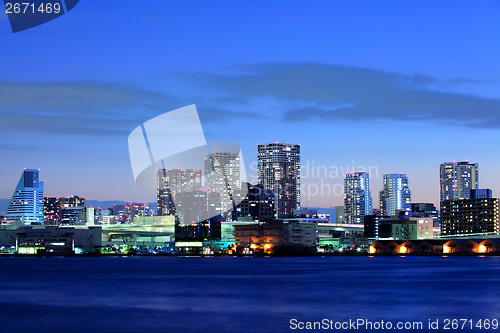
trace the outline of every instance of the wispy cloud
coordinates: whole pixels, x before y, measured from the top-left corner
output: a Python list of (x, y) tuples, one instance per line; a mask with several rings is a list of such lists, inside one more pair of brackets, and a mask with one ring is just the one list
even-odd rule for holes
[(217, 90), (220, 94), (249, 102), (253, 99), (271, 97), (283, 104), (282, 119), (288, 122), (302, 122), (306, 121), (327, 122), (342, 120), (354, 121), (387, 120), (403, 122), (418, 121), (484, 128), (500, 128), (500, 99), (482, 97), (464, 93), (454, 92), (454, 88), (462, 84), (475, 84), (475, 80), (458, 78), (445, 80), (422, 74), (408, 75), (371, 69), (313, 64), (280, 64), (275, 63), (247, 66), (238, 68), (239, 73), (231, 75), (204, 74), (188, 75), (183, 77), (208, 89)]
[(110, 84), (78, 81), (77, 82), (35, 83), (0, 82), (0, 130), (29, 131), (36, 131), (65, 134), (92, 135), (113, 135), (119, 133), (127, 133), (146, 119), (170, 110), (175, 104), (165, 95), (155, 93), (120, 84)]
[(407, 122), (415, 121), (494, 129), (500, 128), (500, 100), (456, 92), (456, 87), (479, 82), (460, 78), (444, 80), (424, 74), (407, 75), (371, 69), (313, 64), (284, 64), (272, 63), (232, 68), (233, 74), (213, 74), (201, 73), (170, 76), (170, 80), (185, 81), (191, 93), (174, 99), (175, 92), (158, 93), (124, 84), (81, 81), (42, 83), (0, 82), (0, 130), (49, 132), (54, 134), (106, 136), (111, 135), (127, 135), (134, 128), (150, 118), (179, 107), (196, 102), (202, 122), (218, 122), (235, 119), (249, 121), (272, 111), (274, 120), (289, 122), (317, 122), (325, 123), (339, 121), (363, 122), (373, 120)]

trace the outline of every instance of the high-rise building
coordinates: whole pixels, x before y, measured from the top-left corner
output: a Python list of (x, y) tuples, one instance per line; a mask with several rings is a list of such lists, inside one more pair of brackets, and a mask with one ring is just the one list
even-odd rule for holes
[(440, 201), (452, 200), (469, 199), (470, 197), (470, 190), (477, 189), (478, 187), (478, 163), (460, 162), (454, 162), (446, 162), (440, 165)]
[(59, 202), (57, 197), (44, 197), (44, 224), (47, 225), (57, 225), (58, 223), (59, 215), (58, 217), (59, 209)]
[(153, 216), (153, 212), (150, 208), (148, 204), (144, 203), (127, 203), (125, 206), (125, 223), (128, 224), (133, 224), (134, 222), (134, 218), (136, 217)]
[(215, 152), (210, 154), (206, 154), (204, 161), (204, 176), (205, 184), (209, 189), (209, 190), (220, 194), (222, 218), (223, 221), (231, 221), (234, 206), (232, 197), (233, 191), (239, 190), (241, 187), (240, 172), (240, 157), (239, 153)]
[(119, 224), (125, 224), (127, 219), (127, 209), (125, 204), (114, 204), (113, 207), (109, 207), (110, 212), (114, 217), (114, 223)]
[(192, 188), (201, 187), (201, 170), (197, 170), (189, 169), (185, 170), (177, 169), (168, 170), (164, 169), (159, 169), (157, 172), (157, 215), (162, 216), (175, 214), (174, 194), (184, 192)]
[(202, 184), (201, 170), (186, 169), (188, 170), (174, 169), (171, 170), (161, 169), (157, 171), (158, 179), (158, 193), (157, 201), (158, 207), (158, 215), (162, 216), (169, 215), (175, 215), (176, 224), (175, 227), (175, 237), (176, 241), (202, 241), (208, 239), (220, 239), (221, 229), (221, 202), (220, 193), (211, 191), (208, 187), (203, 187)]
[(408, 184), (408, 177), (404, 174), (385, 174), (383, 177), (383, 189), (380, 193), (380, 209), (381, 215), (392, 216), (396, 216), (400, 210), (411, 211), (411, 193)]
[(221, 202), (219, 193), (209, 191), (205, 188), (198, 188), (200, 189), (184, 192), (175, 193), (176, 207), (176, 216), (180, 223), (176, 223), (175, 230), (175, 239), (185, 241), (201, 241), (209, 239), (215, 240), (220, 239), (221, 231), (221, 221), (220, 206)]
[[(245, 182), (241, 185), (248, 188), (244, 188), (240, 191), (235, 191), (234, 193), (239, 204), (234, 207), (233, 215), (233, 219), (239, 221), (248, 221), (271, 222), (274, 217), (274, 195), (273, 190), (265, 189), (262, 184), (254, 185)], [(240, 194), (245, 197), (240, 199)]]
[(258, 173), (259, 181), (265, 188), (273, 191), (275, 203), (275, 217), (279, 217), (292, 216), (295, 209), (300, 209), (300, 145), (296, 145), (281, 143), (270, 143), (272, 144), (258, 145), (258, 154), (257, 158), (258, 164)]
[(344, 183), (344, 199), (345, 219), (346, 223), (364, 223), (364, 215), (371, 215), (373, 212), (372, 199), (369, 187), (369, 174), (365, 172), (352, 172), (346, 175)]
[[(69, 208), (85, 208), (85, 197), (73, 195), (74, 196), (60, 197), (44, 197), (44, 223), (47, 225), (57, 225), (61, 223), (61, 210)], [(65, 223), (69, 220), (73, 221), (76, 219), (74, 218), (67, 219), (67, 215), (72, 216), (70, 212), (76, 211), (71, 209), (65, 212)]]
[(499, 222), (499, 198), (488, 198), (465, 199), (457, 200), (449, 200), (441, 202), (441, 235), (465, 235), (491, 233), (497, 233), (500, 231)]
[(44, 183), (39, 181), (39, 170), (35, 169), (25, 169), (22, 174), (20, 179), (16, 187), (4, 218), (9, 221), (13, 221), (17, 223), (26, 224), (43, 224), (44, 220), (44, 201), (43, 197), (44, 189)]

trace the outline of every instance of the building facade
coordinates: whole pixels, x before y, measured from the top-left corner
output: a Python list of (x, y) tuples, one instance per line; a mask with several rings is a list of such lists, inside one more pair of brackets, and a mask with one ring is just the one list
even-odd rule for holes
[(383, 177), (383, 189), (380, 193), (380, 211), (381, 215), (394, 216), (398, 214), (398, 211), (404, 210), (405, 211), (411, 211), (411, 193), (408, 184), (408, 177), (404, 174), (385, 174)]
[(276, 248), (288, 246), (299, 246), (309, 248), (316, 248), (316, 229), (317, 225), (314, 223), (305, 223), (295, 222), (285, 223), (281, 222), (279, 223), (268, 223), (260, 224), (234, 225), (234, 236), (236, 246), (250, 248), (255, 251), (273, 253)]
[(152, 216), (153, 216), (153, 212), (150, 208), (148, 204), (144, 203), (127, 203), (125, 206), (125, 223), (129, 224), (133, 224), (134, 222), (135, 217)]
[(391, 226), (392, 228), (391, 237), (395, 240), (410, 240), (429, 239), (433, 239), (433, 222), (432, 218), (415, 218), (411, 217), (407, 220), (402, 220), (394, 221)]
[(450, 200), (441, 202), (441, 235), (466, 235), (492, 233), (499, 233), (499, 199), (495, 198), (479, 198), (476, 199)]
[[(233, 216), (233, 220), (238, 221), (246, 221), (269, 222), (273, 221), (275, 209), (274, 192), (271, 190), (267, 189), (266, 190), (262, 184), (253, 185), (248, 183), (243, 183), (242, 186), (246, 186), (248, 188), (241, 191), (235, 191), (234, 194), (239, 202), (239, 204), (234, 207)], [(237, 197), (242, 196), (242, 199)]]
[(429, 217), (433, 219), (433, 223), (434, 227), (439, 228), (440, 226), (440, 217), (439, 212), (436, 207), (434, 203), (412, 203), (411, 206), (411, 215), (415, 217)]
[(273, 191), (275, 203), (275, 217), (292, 216), (295, 209), (300, 209), (300, 145), (287, 144), (283, 143), (270, 143), (272, 144), (258, 145), (258, 157), (257, 155), (259, 181), (265, 188)]
[(462, 162), (454, 162), (445, 162), (440, 165), (440, 201), (470, 199), (470, 191), (478, 188), (478, 163), (469, 163), (468, 161)]
[(345, 210), (344, 206), (335, 206), (335, 223), (341, 224), (345, 223)]
[(102, 245), (102, 228), (93, 226), (85, 228), (77, 228), (54, 226), (46, 226), (33, 225), (29, 226), (22, 226), (18, 228), (0, 228), (0, 248), (13, 248), (17, 254), (61, 254), (100, 253)]
[(365, 172), (354, 172), (346, 175), (344, 183), (344, 198), (345, 220), (346, 223), (364, 223), (364, 215), (369, 215), (373, 213), (372, 199), (369, 186), (369, 174)]

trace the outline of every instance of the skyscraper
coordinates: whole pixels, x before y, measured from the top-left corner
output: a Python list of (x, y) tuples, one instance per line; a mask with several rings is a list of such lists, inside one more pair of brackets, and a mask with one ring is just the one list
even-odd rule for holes
[(478, 187), (478, 163), (460, 162), (454, 162), (446, 162), (440, 165), (440, 201), (463, 199), (470, 199), (470, 190), (477, 189)]
[(205, 185), (212, 191), (220, 194), (222, 217), (223, 221), (229, 221), (232, 219), (233, 203), (232, 192), (241, 188), (240, 173), (240, 157), (239, 153), (215, 152), (210, 154), (206, 154), (204, 161), (204, 167)]
[(274, 192), (275, 204), (275, 217), (292, 216), (294, 209), (300, 209), (300, 145), (295, 145), (275, 142), (270, 144), (258, 145), (258, 154), (257, 158), (258, 164), (258, 173), (259, 181), (265, 189), (269, 189)]
[(164, 169), (159, 169), (157, 172), (157, 215), (161, 216), (168, 215), (175, 215), (174, 195), (179, 192), (183, 192), (189, 190), (190, 188), (201, 187), (201, 170), (195, 170), (189, 169), (185, 170), (177, 169), (168, 170)]
[(39, 170), (35, 169), (25, 169), (22, 174), (8, 207), (5, 219), (23, 224), (43, 224), (44, 220), (44, 201), (43, 197), (44, 189), (44, 183), (39, 181)]
[(363, 223), (365, 215), (371, 215), (373, 212), (372, 200), (369, 187), (369, 174), (365, 172), (352, 172), (346, 175), (344, 183), (344, 196), (345, 218), (346, 223)]
[(390, 216), (396, 216), (398, 210), (404, 210), (411, 211), (411, 193), (408, 184), (408, 177), (404, 174), (385, 174), (383, 177), (383, 189), (380, 193), (380, 207), (381, 215)]

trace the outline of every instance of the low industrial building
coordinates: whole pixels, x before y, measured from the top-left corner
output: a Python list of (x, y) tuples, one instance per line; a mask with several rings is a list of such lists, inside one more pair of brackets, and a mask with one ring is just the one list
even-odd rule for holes
[(439, 239), (417, 240), (380, 240), (373, 243), (369, 246), (369, 254), (391, 255), (398, 254), (428, 255), (465, 254), (500, 254), (500, 238), (477, 239), (455, 238), (453, 239)]
[(312, 223), (303, 223), (293, 222), (289, 223), (279, 222), (274, 223), (255, 224), (241, 225), (234, 225), (234, 236), (236, 246), (240, 248), (249, 248), (256, 252), (269, 253), (275, 253), (280, 249), (292, 247), (308, 249), (310, 251), (316, 251), (316, 224)]
[(372, 215), (366, 215), (365, 220), (364, 229), (366, 238), (402, 240), (419, 239), (432, 239), (435, 235), (433, 225), (433, 219), (430, 217), (412, 217), (404, 215), (397, 217), (392, 217)]
[(433, 239), (433, 218), (417, 218), (411, 217), (407, 220), (400, 220), (392, 223), (392, 229), (391, 238), (399, 240), (422, 239)]
[(102, 231), (100, 227), (79, 228), (55, 226), (21, 226), (17, 228), (6, 226), (0, 228), (0, 252), (6, 253), (29, 254), (80, 254), (87, 253), (89, 254), (100, 253), (102, 245)]

